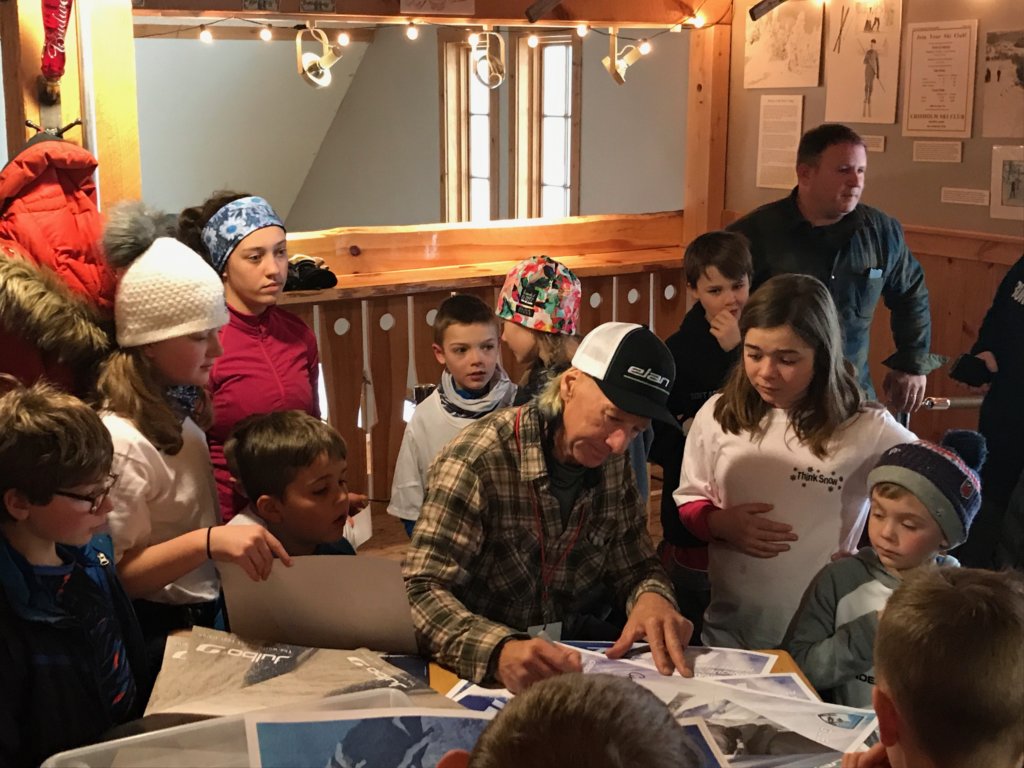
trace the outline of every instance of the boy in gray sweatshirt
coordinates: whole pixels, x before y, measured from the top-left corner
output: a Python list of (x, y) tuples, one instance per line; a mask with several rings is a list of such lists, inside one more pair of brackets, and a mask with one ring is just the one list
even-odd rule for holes
[(828, 564), (812, 582), (788, 630), (784, 646), (819, 692), (827, 699), (846, 706), (870, 707), (874, 683), (873, 646), (880, 616), (890, 595), (908, 575), (922, 568), (960, 565), (955, 559), (942, 552), (963, 542), (982, 501), (978, 472), (985, 456), (985, 439), (976, 432), (957, 430), (948, 432), (939, 445), (925, 441), (896, 445), (884, 453), (867, 479), (872, 492), (867, 531), (871, 546)]

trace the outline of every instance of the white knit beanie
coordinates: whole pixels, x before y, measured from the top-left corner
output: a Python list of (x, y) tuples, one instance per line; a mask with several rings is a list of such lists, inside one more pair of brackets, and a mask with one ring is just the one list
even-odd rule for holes
[(115, 298), (115, 321), (117, 344), (123, 348), (135, 347), (168, 339), (218, 328), (229, 321), (222, 281), (210, 265), (199, 255), (182, 243), (170, 237), (161, 237), (154, 240), (148, 249), (131, 263), (120, 279)]

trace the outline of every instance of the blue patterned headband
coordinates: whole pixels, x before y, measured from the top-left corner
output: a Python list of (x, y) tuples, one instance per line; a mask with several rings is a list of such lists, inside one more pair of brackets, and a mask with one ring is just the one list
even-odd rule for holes
[(234, 200), (221, 208), (210, 218), (200, 234), (210, 256), (212, 265), (218, 274), (223, 275), (228, 257), (242, 239), (258, 229), (274, 226), (285, 228), (283, 223), (266, 200), (255, 195)]

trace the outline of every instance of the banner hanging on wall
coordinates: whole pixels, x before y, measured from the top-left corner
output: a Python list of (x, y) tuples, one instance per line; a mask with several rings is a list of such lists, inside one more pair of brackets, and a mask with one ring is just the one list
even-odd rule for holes
[(953, 138), (969, 138), (971, 134), (973, 110), (976, 54), (977, 20), (921, 23), (908, 25), (908, 47), (904, 81), (903, 118), (902, 133), (906, 136), (927, 136)]
[(744, 58), (744, 88), (786, 88), (817, 87), (819, 83), (821, 42), (823, 25), (823, 13), (820, 0), (791, 0), (755, 21), (746, 14)]
[(896, 121), (902, 6), (902, 0), (841, 0), (829, 3), (825, 53), (825, 71), (826, 93), (825, 122), (891, 124)]

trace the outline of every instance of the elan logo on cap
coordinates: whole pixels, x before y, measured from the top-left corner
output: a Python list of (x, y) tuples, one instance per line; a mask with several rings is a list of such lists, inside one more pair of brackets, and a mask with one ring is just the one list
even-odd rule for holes
[(640, 379), (646, 382), (651, 382), (664, 389), (668, 389), (671, 383), (671, 379), (655, 372), (651, 368), (644, 369), (637, 366), (628, 366), (626, 373), (627, 376)]

